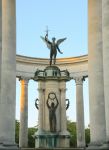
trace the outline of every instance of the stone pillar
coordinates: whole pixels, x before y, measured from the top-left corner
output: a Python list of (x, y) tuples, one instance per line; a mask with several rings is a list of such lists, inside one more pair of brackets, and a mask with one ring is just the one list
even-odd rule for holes
[(66, 81), (65, 83), (64, 81), (60, 83), (60, 87), (61, 97), (61, 101), (60, 99), (61, 105), (60, 103), (61, 107), (61, 134), (64, 134), (65, 135), (67, 131), (66, 132), (67, 128), (67, 124), (66, 111)]
[(104, 77), (104, 88), (105, 100), (105, 104), (106, 120), (106, 131), (107, 139), (105, 140), (109, 141), (109, 68), (108, 70), (109, 66), (109, 0), (103, 0), (102, 5), (103, 3), (102, 8), (103, 12), (102, 15), (103, 21), (102, 19), (103, 25), (103, 29), (102, 27), (103, 31), (103, 61)]
[(6, 144), (4, 145), (6, 146), (11, 146), (15, 144), (15, 113), (16, 95), (16, 9), (15, 11), (16, 6), (15, 5), (16, 1), (14, 0), (2, 0), (2, 41), (2, 68), (1, 87), (1, 96), (2, 98), (0, 102), (0, 143)]
[[(2, 0), (0, 0), (0, 95), (1, 97), (1, 70), (2, 56)], [(0, 99), (1, 99), (2, 98), (0, 98)]]
[(26, 78), (23, 78), (20, 80), (21, 84), (21, 89), (20, 104), (20, 125), (19, 140), (19, 147), (23, 147), (24, 148), (28, 147), (28, 81), (30, 81)]
[(67, 124), (66, 109), (66, 82), (65, 81), (61, 81), (60, 84), (60, 107), (61, 107), (60, 111), (61, 109), (60, 113), (61, 111), (60, 116), (60, 125), (61, 125), (60, 130), (60, 132), (61, 130), (60, 135), (63, 137), (65, 138), (61, 138), (60, 143), (60, 147), (69, 147), (69, 138), (67, 138), (71, 135), (70, 134), (67, 130)]
[(85, 147), (85, 132), (84, 117), (84, 109), (83, 94), (83, 77), (77, 77), (75, 78), (76, 86), (76, 112), (77, 126), (76, 124), (77, 130), (77, 147), (81, 147), (79, 148)]
[(89, 96), (90, 114), (90, 125), (91, 143), (93, 145), (102, 145), (102, 143), (104, 143), (106, 139), (105, 119), (104, 92), (103, 72), (103, 62), (102, 47), (103, 49), (102, 40), (102, 0), (89, 0), (89, 5), (88, 3), (89, 8), (88, 13), (89, 17), (88, 28), (88, 66), (89, 84)]
[(45, 115), (43, 114), (44, 112), (43, 113), (44, 108), (43, 104), (44, 106), (44, 95), (45, 97), (44, 92), (44, 83), (45, 82), (41, 81), (37, 83), (39, 84), (38, 85), (39, 99), (39, 113), (38, 117), (39, 115), (38, 127), (38, 131), (41, 135), (41, 133), (43, 129), (43, 119), (46, 119), (42, 117)]

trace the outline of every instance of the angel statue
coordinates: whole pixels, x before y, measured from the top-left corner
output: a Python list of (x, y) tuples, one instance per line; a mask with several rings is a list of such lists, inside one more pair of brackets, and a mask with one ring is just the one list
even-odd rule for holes
[(65, 38), (63, 38), (56, 41), (56, 38), (54, 37), (53, 36), (52, 41), (53, 42), (49, 41), (48, 36), (48, 31), (47, 29), (45, 37), (42, 37), (41, 35), (41, 39), (45, 42), (47, 46), (50, 50), (50, 67), (52, 65), (52, 61), (54, 58), (54, 65), (56, 63), (57, 49), (59, 53), (63, 54), (62, 50), (61, 52), (59, 48), (60, 43), (61, 43), (65, 40), (67, 39)]

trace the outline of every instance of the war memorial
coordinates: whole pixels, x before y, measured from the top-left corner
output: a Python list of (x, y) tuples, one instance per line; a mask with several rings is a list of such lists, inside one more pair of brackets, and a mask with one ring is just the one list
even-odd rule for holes
[[(24, 56), (16, 55), (16, 0), (0, 0), (0, 150), (19, 150), (17, 149), (26, 150), (30, 150), (27, 148), (28, 142), (28, 95), (28, 88), (29, 80), (34, 80), (34, 82), (38, 82), (38, 97), (36, 100), (35, 105), (38, 110), (39, 114), (38, 131), (34, 133), (35, 147), (34, 149), (43, 150), (53, 149), (62, 150), (60, 149), (69, 150), (74, 150), (74, 148), (70, 148), (70, 134), (67, 130), (66, 121), (66, 112), (69, 106), (68, 98), (67, 100), (66, 95), (66, 82), (70, 82), (71, 80), (75, 80), (76, 96), (76, 114), (77, 118), (76, 122), (77, 134), (77, 150), (85, 149), (96, 150), (100, 150), (109, 149), (109, 80), (109, 37), (109, 0), (88, 0), (88, 55), (66, 58), (56, 58), (57, 52), (62, 53), (59, 47), (62, 41), (64, 46), (66, 38), (55, 40), (57, 39), (53, 37), (51, 41), (48, 37), (48, 32), (46, 32), (46, 35), (41, 37), (42, 43), (44, 42), (50, 50), (50, 59), (43, 58), (33, 58)], [(89, 97), (90, 119), (90, 137), (91, 139), (90, 144), (86, 148), (85, 139), (84, 114), (83, 97), (83, 86), (85, 78), (89, 78)], [(21, 99), (22, 105), (20, 109), (20, 122), (19, 145), (15, 144), (15, 123), (16, 89), (16, 78), (19, 78), (21, 85)]]

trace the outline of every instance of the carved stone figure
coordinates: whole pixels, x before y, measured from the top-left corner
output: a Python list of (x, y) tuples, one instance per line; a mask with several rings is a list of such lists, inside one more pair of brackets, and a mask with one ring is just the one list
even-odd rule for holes
[[(52, 132), (56, 132), (56, 110), (58, 106), (59, 103), (57, 99), (56, 94), (52, 92), (53, 93), (49, 93), (48, 98), (46, 103), (49, 110), (49, 116), (50, 130)], [(50, 105), (49, 102), (49, 101), (52, 101)], [(54, 101), (56, 100), (56, 105)]]
[(54, 36), (52, 39), (52, 43), (48, 38), (48, 31), (45, 36), (46, 37), (42, 37), (41, 35), (41, 39), (45, 42), (47, 46), (50, 50), (50, 65), (52, 65), (52, 61), (54, 58), (54, 63), (53, 64), (57, 63), (56, 62), (57, 51), (58, 49), (58, 52), (62, 54), (64, 53), (60, 51), (59, 46), (65, 39), (66, 41), (66, 38), (63, 38), (56, 41), (56, 39)]

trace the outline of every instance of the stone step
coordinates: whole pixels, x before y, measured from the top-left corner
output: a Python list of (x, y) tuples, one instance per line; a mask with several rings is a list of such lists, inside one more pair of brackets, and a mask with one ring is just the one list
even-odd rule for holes
[(97, 148), (90, 149), (84, 148), (49, 148), (51, 149), (44, 148), (40, 149), (42, 148), (35, 148), (37, 149), (33, 148), (21, 148), (21, 150), (109, 150), (108, 148), (99, 148), (101, 149)]
[(51, 149), (43, 148), (35, 148), (37, 149), (33, 148), (23, 148), (20, 150), (86, 150), (83, 148), (49, 148)]
[(20, 148), (16, 149), (12, 148), (14, 149), (10, 148), (6, 148), (8, 149), (4, 148), (6, 149), (0, 147), (0, 150), (109, 150), (109, 148), (89, 148), (91, 149), (87, 148), (89, 149), (85, 148), (49, 148), (51, 149), (43, 148)]

